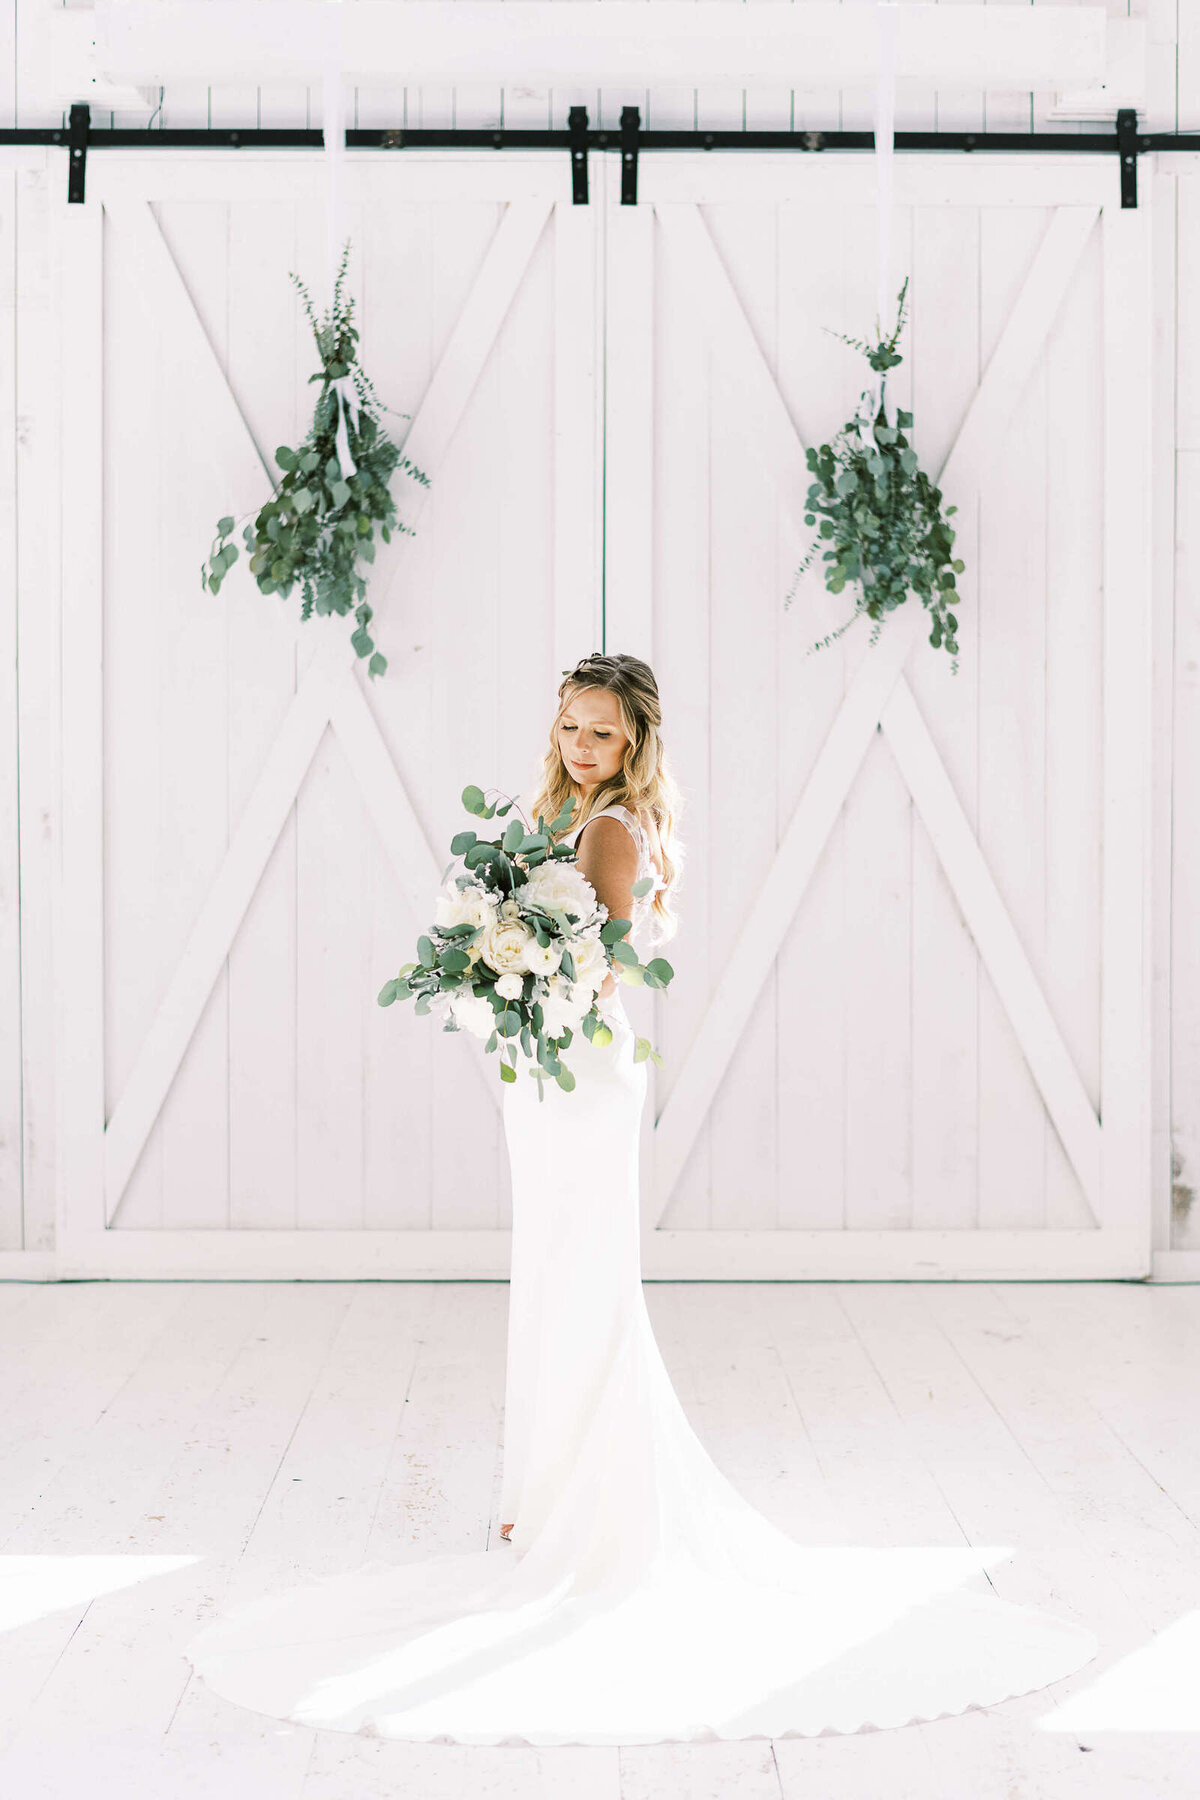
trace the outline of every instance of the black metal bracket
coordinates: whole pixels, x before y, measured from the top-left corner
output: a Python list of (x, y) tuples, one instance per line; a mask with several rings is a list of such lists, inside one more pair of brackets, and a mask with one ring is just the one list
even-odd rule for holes
[(1116, 123), (1117, 147), (1120, 160), (1120, 184), (1121, 206), (1125, 209), (1137, 207), (1137, 157), (1140, 146), (1137, 128), (1137, 117), (1135, 109), (1119, 109)]
[(621, 114), (621, 191), (620, 200), (622, 205), (636, 205), (638, 197), (637, 189), (640, 124), (640, 109), (635, 106), (625, 106)]
[(584, 106), (571, 106), (568, 116), (573, 205), (587, 205), (589, 200), (588, 177), (588, 112)]
[(75, 103), (70, 107), (68, 143), (69, 153), (67, 203), (83, 204), (85, 200), (86, 166), (90, 121), (90, 106), (86, 103)]

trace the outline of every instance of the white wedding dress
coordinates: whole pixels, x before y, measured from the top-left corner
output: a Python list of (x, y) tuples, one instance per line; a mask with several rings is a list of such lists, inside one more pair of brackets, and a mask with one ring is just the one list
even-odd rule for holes
[[(318, 1727), (403, 1739), (483, 1744), (623, 1744), (816, 1734), (928, 1721), (1033, 1691), (1073, 1672), (1098, 1654), (1097, 1638), (1085, 1627), (999, 1599), (983, 1588), (983, 1552), (967, 1549), (803, 1546), (773, 1526), (731, 1487), (698, 1440), (673, 1389), (653, 1335), (639, 1277), (638, 1142), (647, 1076), (618, 990), (606, 1004), (614, 1041), (599, 1049), (577, 1032), (565, 1056), (577, 1079), (570, 1094), (547, 1081), (544, 1101), (523, 1063), (504, 1092), (504, 1123), (511, 1163), (513, 1227), (501, 1522), (515, 1521), (510, 1544), (495, 1535), (488, 1550), (397, 1565), (379, 1561), (250, 1603), (205, 1627), (185, 1652), (211, 1689), (258, 1712)], [(641, 874), (654, 874), (644, 831), (630, 812), (613, 806), (639, 841)], [(652, 895), (637, 900), (631, 937), (641, 956)]]

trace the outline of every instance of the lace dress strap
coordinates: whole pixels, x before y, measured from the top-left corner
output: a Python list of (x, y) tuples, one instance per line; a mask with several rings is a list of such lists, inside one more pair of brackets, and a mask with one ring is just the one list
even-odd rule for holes
[[(617, 817), (626, 825), (639, 844), (639, 850), (646, 846), (646, 835), (644, 829), (630, 808), (621, 803), (613, 802), (593, 815), (584, 823), (590, 823), (592, 819), (607, 816)], [(584, 829), (580, 825), (579, 830)]]

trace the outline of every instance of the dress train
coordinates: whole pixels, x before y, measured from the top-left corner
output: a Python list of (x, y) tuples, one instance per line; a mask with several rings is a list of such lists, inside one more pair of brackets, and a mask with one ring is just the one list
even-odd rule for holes
[(979, 1589), (989, 1550), (806, 1546), (776, 1528), (740, 1495), (713, 1463), (684, 1414), (653, 1335), (639, 1276), (638, 1142), (647, 1078), (621, 998), (608, 1004), (614, 1041), (599, 1049), (578, 1032), (565, 1055), (577, 1081), (570, 1094), (547, 1082), (544, 1101), (523, 1065), (502, 1096), (512, 1174), (513, 1230), (501, 1520), (515, 1520), (511, 1543), (399, 1565), (377, 1560), (238, 1608), (204, 1628), (184, 1652), (210, 1688), (253, 1710), (307, 1725), (401, 1739), (482, 1744), (623, 1744), (844, 1733), (923, 1722), (1038, 1690), (1095, 1658), (1099, 1644), (1090, 1629)]

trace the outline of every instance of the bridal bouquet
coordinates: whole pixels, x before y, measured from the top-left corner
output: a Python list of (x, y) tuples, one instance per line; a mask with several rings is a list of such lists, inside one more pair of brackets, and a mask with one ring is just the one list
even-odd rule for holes
[[(632, 921), (611, 918), (576, 863), (574, 847), (550, 839), (568, 826), (576, 802), (572, 796), (549, 826), (539, 814), (534, 830), (518, 815), (497, 839), (482, 839), (472, 829), (455, 835), (434, 922), (418, 940), (416, 961), (405, 964), (376, 997), (381, 1006), (412, 997), (417, 1014), (441, 1013), (446, 1031), (464, 1028), (484, 1040), (487, 1053), (500, 1049), (499, 1077), (510, 1084), (517, 1079), (518, 1051), (524, 1055), (544, 1101), (544, 1081), (551, 1076), (569, 1093), (576, 1079), (561, 1057), (577, 1030), (600, 1048), (612, 1042), (612, 1032), (601, 1013), (597, 994), (610, 972), (630, 984), (664, 989), (675, 972), (662, 957), (642, 965), (626, 939)], [(487, 819), (509, 813), (514, 801), (488, 803), (481, 789), (468, 785), (461, 798), (468, 813)], [(636, 1037), (634, 1059), (663, 1061), (646, 1038)], [(638, 898), (653, 885), (648, 876), (633, 885)]]

